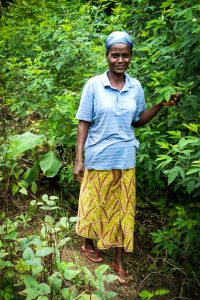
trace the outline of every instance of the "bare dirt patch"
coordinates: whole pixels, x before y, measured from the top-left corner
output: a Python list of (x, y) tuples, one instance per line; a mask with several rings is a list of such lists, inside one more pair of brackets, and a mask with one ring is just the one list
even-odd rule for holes
[[(166, 289), (170, 290), (170, 294), (163, 296), (158, 296), (154, 299), (170, 300), (178, 297), (179, 293), (179, 285), (175, 277), (171, 274), (167, 272), (166, 273), (162, 272), (159, 268), (154, 268), (154, 270), (150, 271), (153, 262), (151, 257), (143, 251), (141, 251), (136, 243), (135, 251), (132, 253), (127, 253), (125, 256), (124, 261), (127, 271), (129, 275), (129, 284), (126, 286), (120, 285), (116, 280), (114, 283), (107, 285), (107, 289), (114, 291), (119, 295), (112, 299), (119, 300), (119, 299), (128, 300), (138, 300), (141, 298), (137, 295), (143, 290), (154, 291), (158, 289)], [(99, 265), (88, 260), (84, 257), (80, 250), (80, 245), (84, 242), (82, 238), (80, 238), (75, 246), (67, 248), (63, 251), (62, 259), (67, 261), (71, 261), (78, 267), (85, 265), (93, 272)], [(103, 264), (108, 264), (113, 261), (114, 255), (114, 250), (111, 250), (105, 251), (100, 251), (101, 257), (103, 257)], [(110, 268), (110, 273), (113, 273), (111, 269)], [(182, 297), (177, 299), (183, 299)]]

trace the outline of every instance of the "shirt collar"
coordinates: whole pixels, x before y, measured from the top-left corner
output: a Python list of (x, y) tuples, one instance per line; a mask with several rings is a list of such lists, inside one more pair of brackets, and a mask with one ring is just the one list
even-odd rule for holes
[[(126, 73), (125, 74), (125, 84), (122, 90), (125, 91), (130, 90), (128, 89), (134, 86), (134, 85), (132, 81), (131, 80), (130, 76)], [(103, 83), (104, 87), (111, 87), (111, 86), (108, 76), (107, 77), (108, 70), (106, 71), (102, 74)]]

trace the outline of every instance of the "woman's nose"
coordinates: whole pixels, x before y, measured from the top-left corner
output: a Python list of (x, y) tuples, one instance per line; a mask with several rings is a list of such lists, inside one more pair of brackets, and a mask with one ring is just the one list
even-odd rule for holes
[(119, 56), (118, 59), (119, 62), (122, 62), (123, 61), (123, 57), (121, 56)]

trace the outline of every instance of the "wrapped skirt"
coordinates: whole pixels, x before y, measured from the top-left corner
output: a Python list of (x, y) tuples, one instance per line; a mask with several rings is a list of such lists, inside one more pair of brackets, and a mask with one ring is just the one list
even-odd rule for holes
[(97, 247), (100, 249), (106, 249), (116, 247), (123, 247), (126, 252), (133, 252), (133, 239), (135, 216), (135, 169), (131, 168), (126, 170), (85, 170), (84, 174), (84, 178), (81, 185), (79, 201), (78, 214), (79, 219), (76, 225), (76, 230), (77, 234), (85, 238), (93, 239), (97, 239)]

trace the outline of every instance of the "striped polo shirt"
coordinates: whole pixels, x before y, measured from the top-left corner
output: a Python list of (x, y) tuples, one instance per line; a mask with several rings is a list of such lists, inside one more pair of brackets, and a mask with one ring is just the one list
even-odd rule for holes
[(90, 122), (88, 133), (84, 149), (85, 159), (85, 168), (90, 169), (102, 170), (123, 169), (127, 169), (135, 167), (135, 161), (136, 153), (139, 143), (134, 134), (134, 130), (130, 123), (140, 120), (140, 115), (145, 109), (145, 102), (143, 90), (139, 81), (125, 74), (125, 83), (123, 88), (119, 90), (111, 86), (111, 85), (106, 72), (102, 74), (89, 79), (84, 88), (76, 117), (78, 120), (82, 120)]

